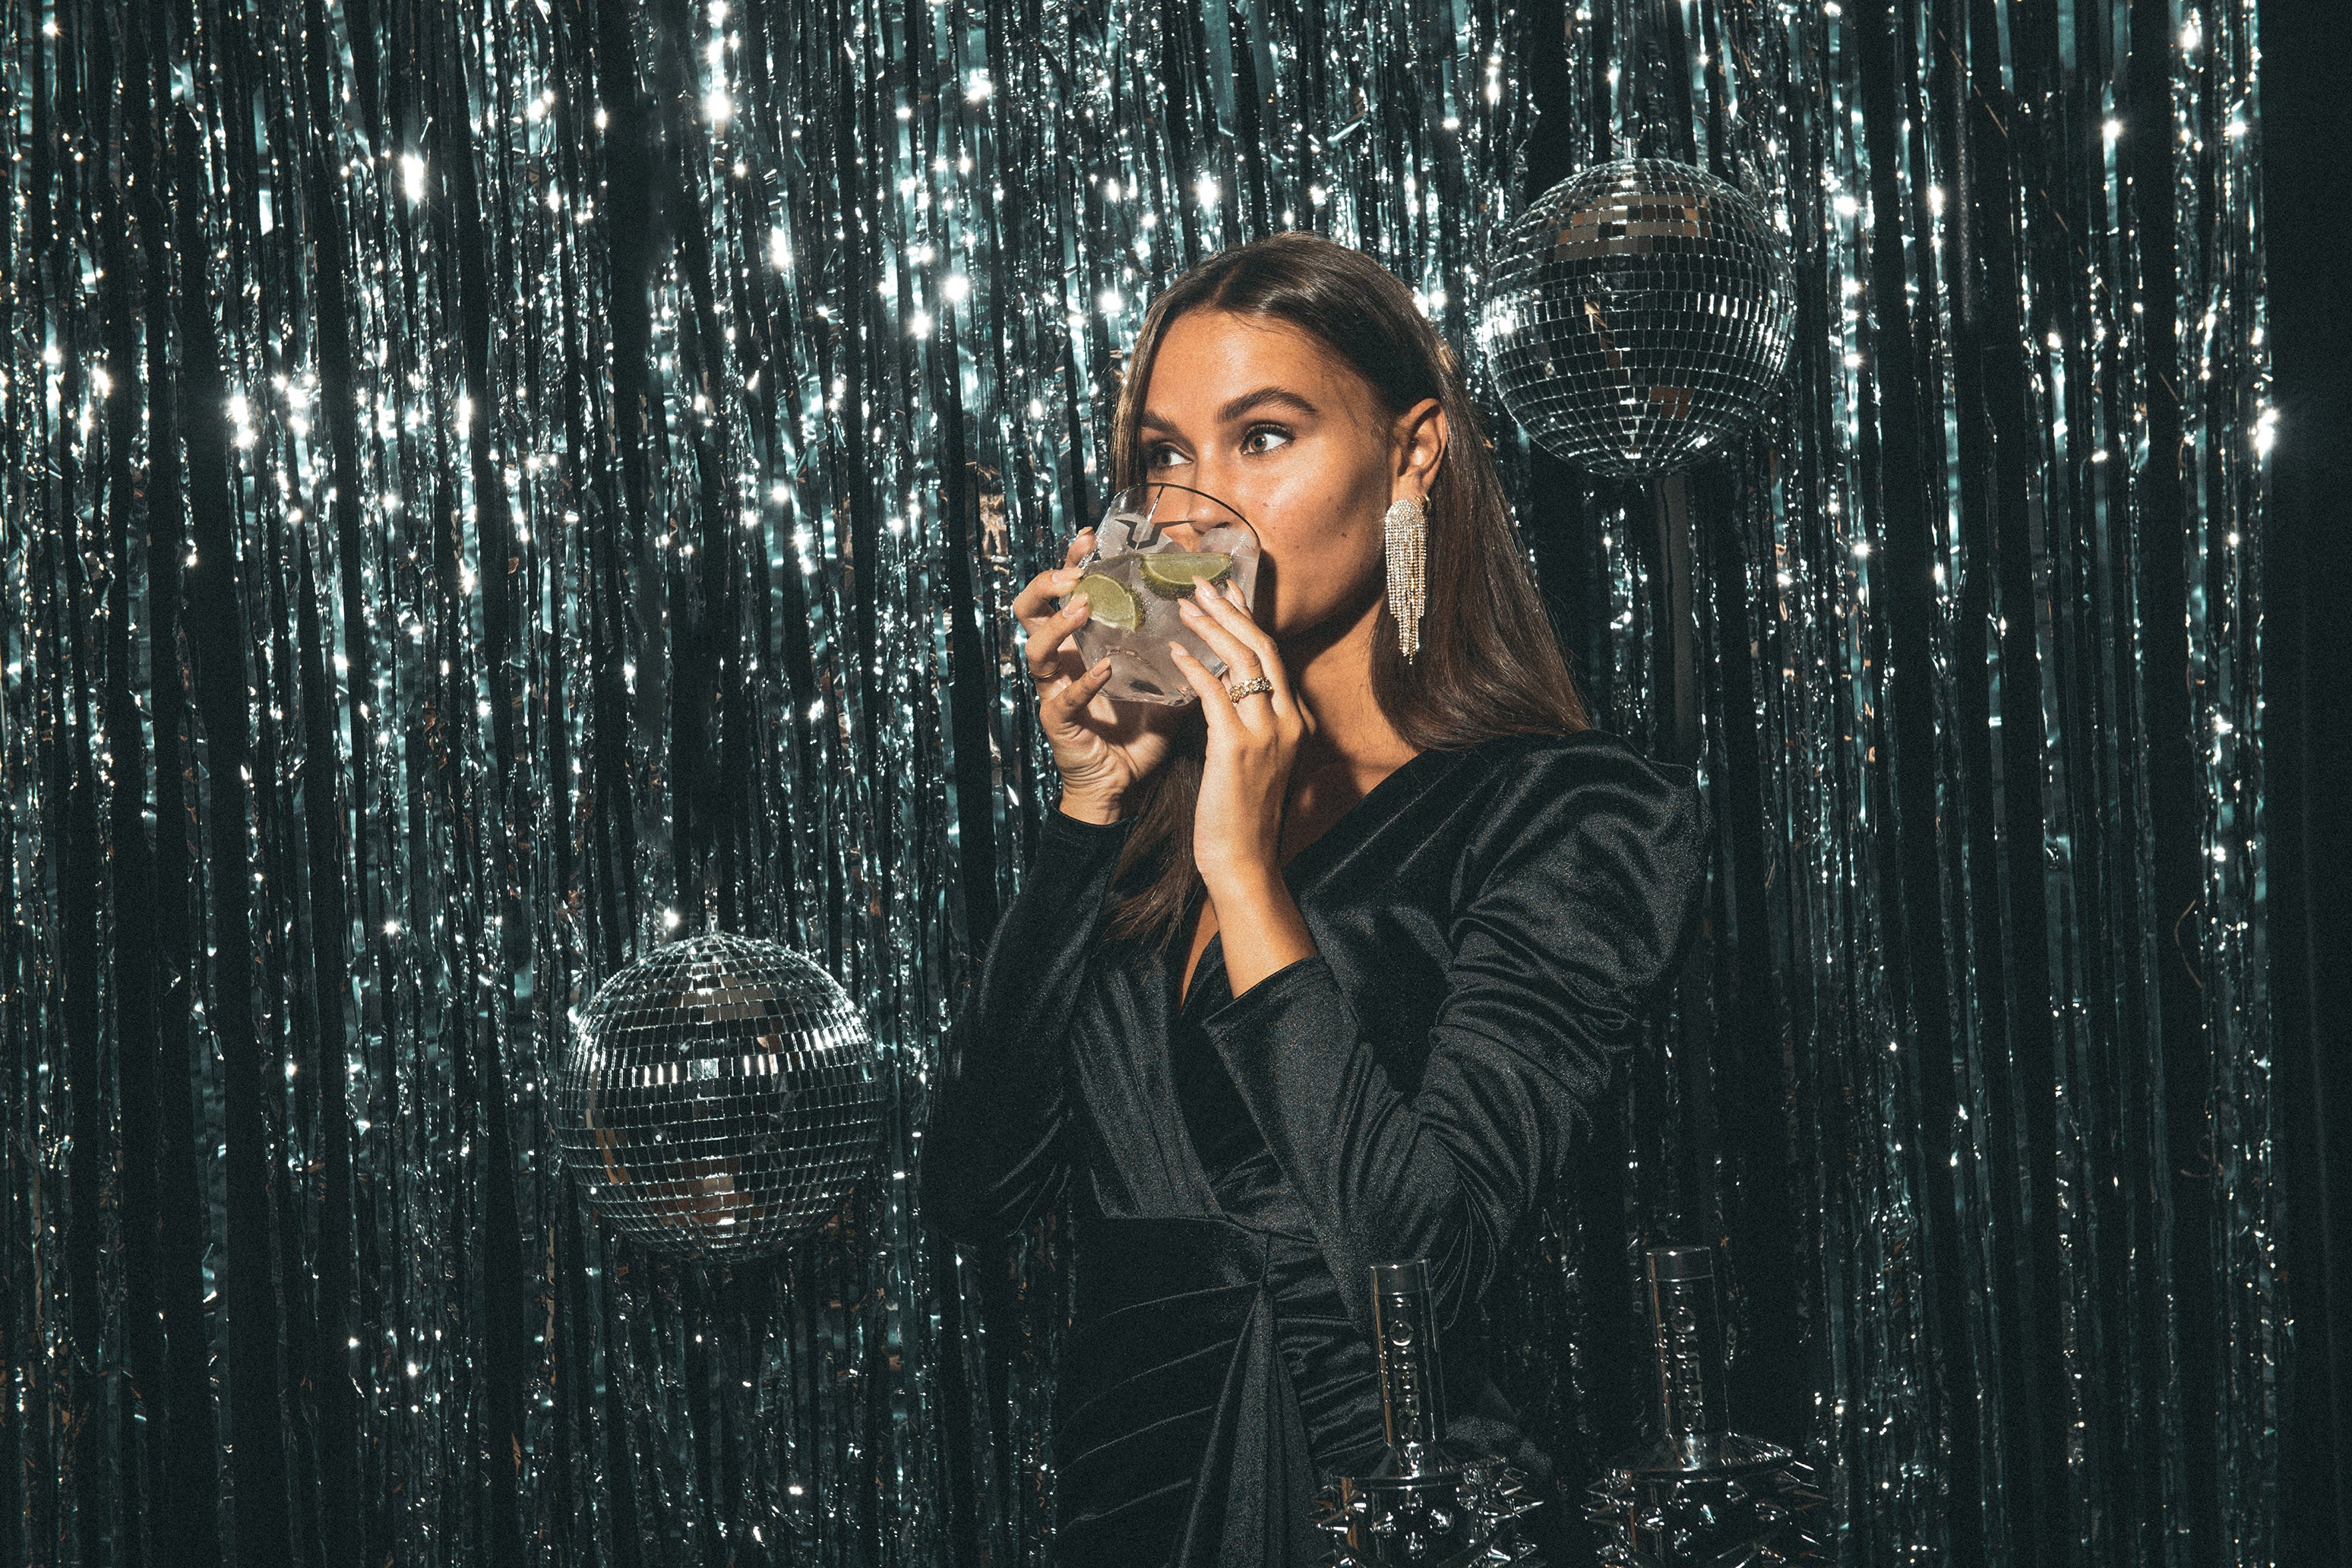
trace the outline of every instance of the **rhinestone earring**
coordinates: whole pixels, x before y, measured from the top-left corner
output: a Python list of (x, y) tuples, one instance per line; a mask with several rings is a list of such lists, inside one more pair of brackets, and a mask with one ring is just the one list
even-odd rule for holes
[(1425, 500), (1404, 496), (1393, 501), (1384, 516), (1388, 604), (1398, 626), (1400, 651), (1409, 664), (1415, 657), (1419, 645), (1419, 625), (1425, 595)]

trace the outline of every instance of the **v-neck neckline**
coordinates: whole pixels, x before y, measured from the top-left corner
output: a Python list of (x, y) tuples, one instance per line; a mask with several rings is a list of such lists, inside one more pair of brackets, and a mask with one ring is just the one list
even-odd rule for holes
[[(1465, 756), (1461, 750), (1424, 749), (1391, 770), (1281, 868), (1283, 878), (1296, 899), (1307, 889), (1344, 844), (1340, 842), (1349, 832), (1361, 838), (1394, 815), (1408, 784), (1434, 766), (1433, 759)], [(1223, 973), (1222, 928), (1206, 943), (1186, 985), (1183, 965), (1190, 953), (1172, 953), (1168, 987), (1171, 1010), (1176, 1017), (1190, 1016), (1209, 974), (1213, 957), (1218, 973)], [(1189, 940), (1206, 890), (1196, 888), (1179, 927)]]

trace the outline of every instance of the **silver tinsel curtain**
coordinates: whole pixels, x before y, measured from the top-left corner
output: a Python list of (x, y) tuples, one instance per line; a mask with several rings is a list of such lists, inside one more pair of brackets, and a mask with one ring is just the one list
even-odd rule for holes
[[(1002, 1257), (960, 1256), (919, 1224), (922, 1089), (961, 984), (1030, 853), (1050, 786), (1004, 605), (1092, 510), (1120, 354), (1153, 290), (1216, 247), (1294, 226), (1368, 248), (1405, 278), (1474, 367), (1485, 257), (1517, 206), (1578, 163), (1632, 151), (1690, 158), (1759, 195), (1786, 227), (1801, 282), (1801, 347), (1787, 395), (1740, 452), (1676, 491), (1695, 540), (1701, 761), (1722, 844), (1706, 938), (1590, 1163), (1493, 1305), (1528, 1415), (1572, 1470), (1633, 1436), (1632, 1249), (1659, 1240), (1725, 1242), (1733, 1268), (1740, 1425), (1802, 1444), (1832, 1479), (1845, 1561), (2129, 1565), (2271, 1562), (2284, 1316), (2275, 1284), (2260, 754), (2259, 543), (2267, 430), (2251, 0), (1326, 0), (1188, 6), (1144, 0), (16, 0), (0, 8), (0, 1564), (915, 1563), (1048, 1562), (1050, 1370), (1066, 1270), (1052, 1223)], [(666, 936), (709, 928), (780, 938), (823, 958), (866, 1007), (895, 1089), (883, 1162), (836, 1225), (774, 1265), (698, 1273), (600, 1237), (554, 1160), (546, 1086), (572, 1017), (602, 978)], [(1649, 498), (1568, 475), (1496, 422), (1537, 564), (1608, 721), (1648, 740), (1667, 646)]]

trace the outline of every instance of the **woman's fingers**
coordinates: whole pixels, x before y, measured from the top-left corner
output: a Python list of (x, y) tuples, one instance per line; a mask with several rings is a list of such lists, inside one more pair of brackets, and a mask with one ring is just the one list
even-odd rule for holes
[(1226, 736), (1227, 727), (1242, 722), (1221, 680), (1210, 673), (1207, 668), (1180, 642), (1171, 639), (1169, 645), (1180, 671), (1199, 695), (1212, 746)]
[(1252, 650), (1267, 672), (1279, 674), (1280, 657), (1273, 637), (1256, 623), (1247, 608), (1240, 601), (1238, 588), (1229, 584), (1213, 586), (1202, 598), (1204, 605), (1234, 637)]
[(1028, 619), (1024, 656), (1032, 679), (1041, 683), (1075, 674), (1075, 650), (1067, 647), (1067, 634), (1077, 626), (1084, 611), (1082, 605), (1075, 616), (1051, 613)]
[(1055, 602), (1082, 575), (1075, 566), (1039, 573), (1017, 594), (1010, 607), (1014, 616), (1025, 625), (1033, 625), (1057, 613)]
[(1195, 613), (1183, 617), (1228, 665), (1238, 680), (1263, 674), (1273, 682), (1268, 712), (1286, 717), (1295, 710), (1286, 668), (1271, 637), (1256, 625), (1244, 607), (1224, 590), (1213, 587), (1202, 590), (1184, 604), (1198, 606)]
[(1101, 689), (1110, 670), (1110, 660), (1106, 657), (1090, 668), (1067, 680), (1055, 691), (1043, 700), (1049, 710), (1049, 717), (1062, 723), (1075, 727), (1077, 716), (1086, 710)]
[(1202, 595), (1193, 595), (1178, 602), (1179, 618), (1223, 661), (1234, 680), (1247, 679), (1259, 674), (1260, 657), (1256, 650), (1246, 646), (1225, 621), (1221, 619), (1201, 602)]
[[(1068, 635), (1087, 621), (1090, 609), (1082, 598), (1066, 606), (1059, 603), (1084, 574), (1076, 564), (1038, 574), (1013, 600), (1011, 611), (1025, 630), (1024, 654), (1033, 678), (1042, 680), (1056, 675), (1076, 674), (1075, 662), (1066, 646)], [(1073, 551), (1082, 554), (1081, 542), (1074, 542)]]

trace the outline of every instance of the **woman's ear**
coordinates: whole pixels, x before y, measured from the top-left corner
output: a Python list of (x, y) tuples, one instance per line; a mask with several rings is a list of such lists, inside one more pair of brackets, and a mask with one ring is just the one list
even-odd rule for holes
[(1417, 499), (1427, 496), (1449, 438), (1448, 422), (1440, 400), (1433, 397), (1424, 399), (1399, 417), (1393, 430), (1395, 466), (1392, 487), (1394, 496), (1410, 495)]

